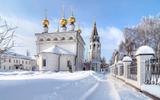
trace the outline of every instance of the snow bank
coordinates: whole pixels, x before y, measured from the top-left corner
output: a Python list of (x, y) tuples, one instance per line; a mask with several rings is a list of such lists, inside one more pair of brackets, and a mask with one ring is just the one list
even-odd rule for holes
[(63, 80), (61, 79), (66, 80), (75, 80), (82, 79), (89, 76), (90, 75), (94, 73), (93, 71), (89, 71), (83, 72), (84, 71), (74, 73), (66, 72), (60, 72), (56, 73), (51, 71), (43, 72), (43, 71), (41, 72), (37, 71), (39, 72), (28, 71), (24, 71), (18, 72), (20, 71), (17, 71), (13, 72), (0, 72), (0, 80), (23, 80), (38, 79), (54, 79)]

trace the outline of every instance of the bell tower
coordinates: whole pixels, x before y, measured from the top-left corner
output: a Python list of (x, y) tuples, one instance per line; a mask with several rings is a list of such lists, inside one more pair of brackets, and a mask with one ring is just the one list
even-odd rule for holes
[(89, 60), (92, 64), (92, 68), (94, 71), (96, 66), (96, 70), (100, 68), (97, 67), (100, 67), (101, 61), (101, 48), (100, 37), (99, 37), (96, 25), (96, 22), (94, 22), (93, 28), (90, 39), (89, 55)]

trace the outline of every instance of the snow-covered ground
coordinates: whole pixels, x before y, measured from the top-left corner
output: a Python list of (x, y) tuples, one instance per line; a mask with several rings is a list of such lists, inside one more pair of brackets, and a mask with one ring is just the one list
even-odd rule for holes
[(160, 85), (145, 85), (145, 84), (141, 86), (141, 89), (155, 96), (160, 98)]
[(152, 99), (148, 97), (143, 94), (132, 87), (128, 85), (127, 85), (123, 82), (122, 81), (110, 76), (108, 78), (114, 85), (116, 89), (120, 96), (121, 100), (150, 100)]
[(127, 86), (121, 82), (120, 81), (116, 81), (108, 76), (110, 75), (105, 76), (101, 74), (98, 74), (92, 71), (88, 71), (84, 72), (80, 72), (71, 73), (67, 72), (61, 72), (57, 73), (49, 72), (0, 72), (0, 100), (142, 100), (151, 99)]

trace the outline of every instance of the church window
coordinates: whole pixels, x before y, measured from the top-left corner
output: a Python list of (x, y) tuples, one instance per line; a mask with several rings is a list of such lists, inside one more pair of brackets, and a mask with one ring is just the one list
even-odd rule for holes
[(11, 59), (9, 59), (9, 62), (11, 62)]
[(54, 37), (54, 41), (57, 41), (59, 39), (55, 38)]
[(25, 63), (27, 64), (29, 62), (26, 61)]
[(46, 66), (46, 59), (43, 59), (43, 66)]
[(43, 39), (38, 40), (41, 41), (43, 41)]
[(63, 38), (62, 36), (61, 40), (65, 40), (64, 36)]
[(48, 37), (47, 41), (51, 41), (50, 37), (49, 39)]
[(67, 66), (69, 67), (71, 64), (70, 60), (67, 61)]
[(18, 60), (16, 60), (16, 63), (18, 63)]
[(95, 44), (93, 44), (93, 49), (95, 49)]
[(69, 37), (69, 40), (73, 40), (73, 37)]

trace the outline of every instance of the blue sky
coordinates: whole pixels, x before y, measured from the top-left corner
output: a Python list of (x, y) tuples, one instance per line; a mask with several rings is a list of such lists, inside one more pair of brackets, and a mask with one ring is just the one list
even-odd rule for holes
[(74, 10), (74, 14), (81, 26), (82, 30), (82, 35), (84, 38), (86, 42), (86, 47), (87, 49), (89, 37), (91, 33), (93, 24), (93, 22), (96, 18), (97, 23), (97, 27), (101, 38), (102, 46), (102, 56), (105, 56), (109, 60), (113, 51), (117, 46), (118, 44), (122, 39), (122, 32), (124, 27), (128, 26), (132, 26), (137, 24), (143, 16), (155, 15), (159, 14), (160, 10), (160, 5), (159, 7), (160, 1), (158, 0), (0, 0), (0, 15), (10, 23), (19, 27), (16, 31), (18, 35), (16, 40), (17, 40), (16, 44), (20, 47), (16, 47), (15, 50), (16, 52), (25, 53), (26, 49), (30, 49), (29, 50), (33, 56), (34, 55), (36, 51), (32, 48), (35, 48), (35, 39), (34, 34), (35, 32), (39, 32), (43, 29), (42, 28), (41, 22), (44, 16), (44, 9), (48, 9), (48, 17), (50, 21), (51, 25), (50, 26), (50, 30), (51, 32), (55, 30), (55, 29), (58, 25), (58, 20), (60, 19), (61, 15), (61, 11), (62, 5), (64, 5), (66, 18), (68, 18), (69, 17), (71, 13), (70, 9), (73, 8)]

